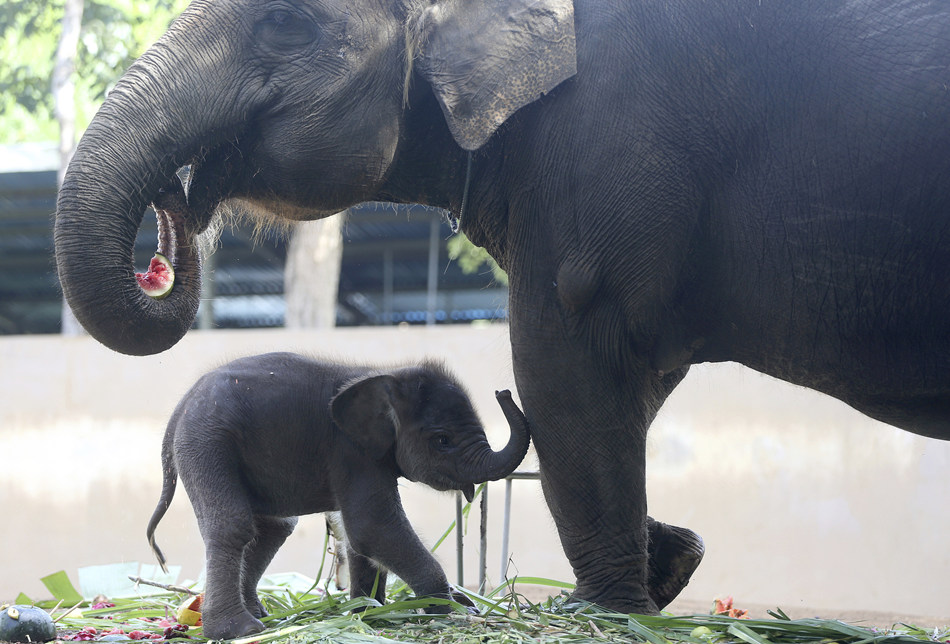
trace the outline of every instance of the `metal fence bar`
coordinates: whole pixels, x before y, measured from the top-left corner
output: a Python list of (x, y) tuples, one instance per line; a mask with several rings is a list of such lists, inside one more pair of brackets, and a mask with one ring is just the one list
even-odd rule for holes
[[(515, 471), (505, 479), (505, 502), (503, 524), (500, 580), (504, 578), (507, 570), (508, 550), (510, 527), (511, 501), (511, 489), (513, 480), (540, 480), (540, 473), (536, 471)], [(487, 483), (481, 495), (480, 518), (479, 592), (484, 594), (487, 575), (487, 520), (488, 516), (487, 497), (488, 487)], [(463, 505), (461, 492), (456, 493), (456, 530), (457, 570), (458, 586), (464, 586), (462, 509)]]
[(487, 548), (487, 525), (488, 503), (488, 485), (485, 485), (481, 494), (480, 517), (480, 541), (479, 564), (479, 580), (478, 593), (482, 595), (486, 592), (487, 566), (486, 554)]
[(462, 496), (461, 492), (456, 492), (456, 537), (457, 559), (457, 584), (460, 588), (464, 586), (463, 552), (462, 515)]
[(540, 480), (540, 471), (515, 471), (506, 478), (506, 480)]
[(499, 581), (505, 578), (507, 570), (507, 556), (509, 544), (510, 518), (512, 489), (512, 479), (508, 477), (505, 481), (505, 496), (501, 556), (501, 564), (500, 568)]

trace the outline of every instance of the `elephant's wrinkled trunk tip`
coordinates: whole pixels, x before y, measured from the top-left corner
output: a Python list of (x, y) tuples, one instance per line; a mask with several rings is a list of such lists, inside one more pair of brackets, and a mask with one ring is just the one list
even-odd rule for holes
[(524, 414), (513, 400), (510, 390), (506, 390), (496, 391), (495, 396), (506, 418), (513, 433), (516, 433), (524, 436), (524, 451), (522, 458), (527, 451), (530, 439), (530, 435), (528, 422)]
[(490, 466), (485, 474), (484, 480), (490, 481), (503, 479), (511, 474), (523, 460), (529, 448), (530, 438), (527, 419), (512, 399), (511, 393), (508, 389), (495, 392), (496, 398), (505, 416), (510, 428), (510, 437), (507, 445), (493, 456)]

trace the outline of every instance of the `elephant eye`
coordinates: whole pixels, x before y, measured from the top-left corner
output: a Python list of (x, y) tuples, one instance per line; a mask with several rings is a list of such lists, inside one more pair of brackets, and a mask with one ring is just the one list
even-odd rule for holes
[(433, 444), (437, 449), (441, 450), (445, 450), (452, 447), (452, 441), (449, 435), (445, 433), (438, 433), (431, 439)]
[(269, 12), (254, 26), (254, 34), (258, 41), (275, 49), (285, 51), (291, 51), (299, 49), (309, 44), (315, 39), (317, 30), (315, 24), (305, 17), (290, 11), (277, 9)]

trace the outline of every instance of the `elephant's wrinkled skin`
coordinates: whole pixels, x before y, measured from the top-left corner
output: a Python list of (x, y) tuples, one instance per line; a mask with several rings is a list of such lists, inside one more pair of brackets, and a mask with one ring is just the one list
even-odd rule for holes
[[(544, 492), (577, 579), (577, 596), (623, 611), (656, 611), (647, 576), (649, 544), (646, 516), (644, 436), (660, 405), (694, 362), (730, 360), (836, 397), (873, 417), (933, 438), (950, 438), (950, 278), (950, 6), (943, 0), (715, 0), (576, 0), (493, 0), (394, 2), (379, 0), (195, 0), (166, 36), (135, 63), (114, 90), (82, 138), (60, 194), (56, 227), (57, 260), (66, 297), (82, 323), (104, 344), (129, 353), (158, 352), (172, 345), (190, 327), (198, 295), (190, 234), (205, 227), (217, 202), (240, 199), (281, 218), (317, 218), (364, 200), (421, 202), (460, 211), (469, 150), (474, 150), (462, 229), (497, 258), (510, 277), (510, 329), (516, 382), (538, 451)], [(134, 232), (149, 201), (156, 201), (176, 235), (178, 280), (167, 300), (150, 302), (135, 285), (129, 258)], [(173, 173), (191, 163), (187, 205)]]
[[(352, 597), (374, 595), (385, 603), (386, 571), (394, 571), (419, 595), (449, 598), (453, 594), (442, 568), (415, 534), (401, 506), (396, 482), (400, 475), (440, 490), (461, 490), (471, 502), (475, 483), (504, 478), (520, 464), (529, 446), (528, 425), (506, 390), (496, 395), (512, 429), (508, 444), (494, 453), (464, 388), (442, 366), (432, 363), (385, 370), (320, 361), (289, 353), (273, 353), (239, 359), (202, 376), (180, 401), (168, 424), (162, 447), (163, 485), (160, 501), (148, 525), (147, 536), (162, 566), (166, 561), (154, 541), (155, 528), (171, 502), (179, 475), (193, 505), (206, 551), (207, 585), (202, 611), (203, 635), (213, 639), (228, 639), (260, 631), (265, 611), (257, 596), (257, 583), (302, 514), (337, 511), (345, 529)], [(437, 612), (449, 610), (443, 605), (429, 608)]]

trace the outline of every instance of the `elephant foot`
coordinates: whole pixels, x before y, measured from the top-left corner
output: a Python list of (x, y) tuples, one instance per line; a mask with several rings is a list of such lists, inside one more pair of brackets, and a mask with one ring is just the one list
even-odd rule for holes
[(653, 615), (657, 614), (677, 597), (687, 585), (701, 562), (705, 551), (703, 540), (698, 534), (686, 528), (665, 524), (648, 517), (647, 524), (649, 539), (648, 545), (647, 582), (645, 592), (642, 583), (636, 584), (629, 580), (625, 583), (617, 578), (608, 583), (603, 579), (583, 583), (579, 578), (576, 588), (569, 601), (575, 600), (592, 603), (607, 609), (623, 613)]
[(203, 615), (203, 623), (202, 632), (205, 638), (215, 640), (229, 640), (264, 631), (264, 626), (262, 622), (246, 611), (237, 615), (207, 619), (207, 615)]
[(628, 584), (617, 584), (590, 586), (578, 583), (573, 592), (567, 600), (568, 605), (574, 602), (580, 602), (593, 604), (601, 608), (619, 613), (645, 615), (659, 615), (659, 609), (650, 595), (644, 596), (642, 586), (639, 586), (640, 593), (635, 592), (635, 588)]
[(439, 615), (445, 615), (453, 613), (453, 609), (451, 606), (439, 604), (432, 604), (434, 605), (427, 606), (423, 608), (424, 613), (428, 614)]
[[(461, 599), (469, 603), (468, 598), (449, 587), (446, 592), (428, 593), (421, 595), (417, 595), (417, 599), (447, 599), (457, 601)], [(454, 607), (444, 604), (431, 604), (421, 609), (427, 614), (449, 614), (454, 612)]]
[(649, 533), (650, 539), (648, 549), (649, 554), (648, 585), (649, 592), (658, 609), (662, 609), (674, 600), (687, 585), (702, 559), (705, 551), (703, 540), (698, 534), (688, 529), (649, 520)]
[(245, 605), (252, 616), (258, 619), (268, 616), (268, 613), (260, 601), (258, 597), (254, 596), (253, 598), (245, 598)]
[(457, 603), (470, 608), (475, 606), (474, 602), (464, 593), (460, 591), (455, 587), (451, 587), (449, 593), (449, 598)]

